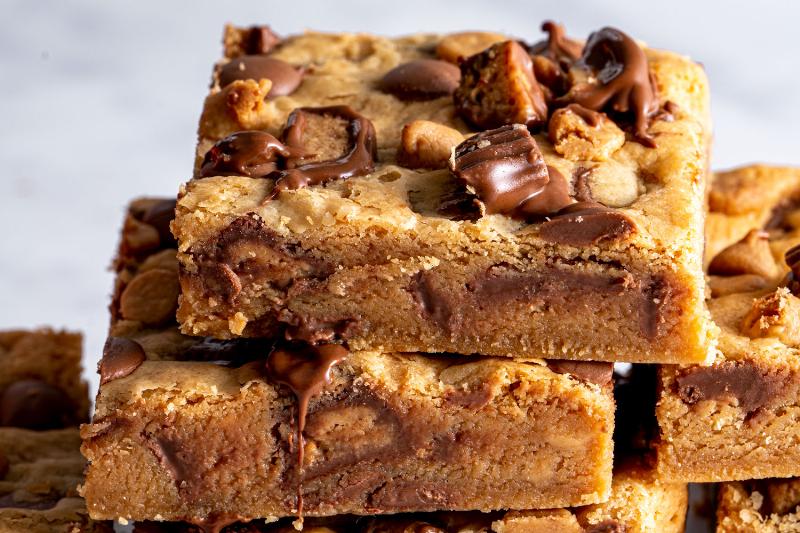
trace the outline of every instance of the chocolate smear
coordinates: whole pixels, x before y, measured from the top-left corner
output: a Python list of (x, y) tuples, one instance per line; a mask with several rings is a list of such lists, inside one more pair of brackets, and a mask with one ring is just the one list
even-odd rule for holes
[(543, 223), (540, 227), (540, 237), (547, 241), (563, 244), (577, 246), (595, 245), (604, 241), (614, 241), (627, 238), (636, 231), (633, 221), (620, 211), (607, 207), (595, 202), (577, 202), (562, 209), (551, 219)]
[(234, 175), (258, 178), (264, 177), (277, 170), (282, 166), (282, 159), (301, 156), (303, 152), (299, 149), (288, 147), (270, 134), (262, 131), (240, 131), (232, 134), (215, 143), (209, 151), (205, 154), (199, 174), (199, 178)]
[(479, 133), (468, 139), (456, 147), (454, 157), (450, 162), (450, 170), (466, 186), (467, 190), (474, 193), (482, 203), (487, 214), (503, 213), (515, 217), (526, 217), (525, 204), (544, 190), (550, 179), (547, 166), (535, 141), (525, 126), (518, 123)]
[(608, 109), (621, 113), (633, 113), (635, 120), (635, 138), (647, 147), (655, 147), (654, 141), (647, 131), (649, 119), (659, 108), (658, 98), (644, 52), (634, 40), (624, 33), (614, 28), (607, 27), (591, 34), (576, 66), (590, 71), (590, 78), (597, 81), (578, 84), (572, 87), (567, 95), (561, 99), (564, 103), (575, 102), (586, 108), (597, 111)]
[(266, 98), (290, 95), (295, 91), (302, 81), (305, 71), (276, 58), (259, 55), (245, 55), (233, 59), (218, 69), (219, 87), (224, 87), (235, 81), (251, 79), (255, 80), (268, 79), (273, 82)]
[(31, 379), (14, 382), (8, 386), (0, 397), (0, 426), (8, 426), (28, 429), (41, 430), (57, 429), (70, 426), (75, 422), (74, 417), (71, 413), (72, 403), (63, 391), (49, 384), (39, 380)]
[[(338, 344), (322, 344), (317, 346), (300, 342), (296, 342), (277, 347), (269, 354), (266, 364), (267, 374), (271, 380), (289, 387), (296, 397), (298, 404), (296, 432), (296, 439), (298, 450), (299, 479), (302, 480), (304, 456), (304, 433), (309, 402), (312, 397), (319, 393), (330, 380), (331, 369), (349, 355), (347, 348)], [(302, 485), (299, 483), (297, 496), (298, 504), (298, 515), (302, 517)]]
[(787, 377), (770, 371), (753, 364), (733, 361), (726, 361), (707, 367), (699, 366), (688, 369), (676, 378), (679, 396), (685, 404), (694, 404), (700, 401), (732, 397), (737, 399), (740, 408), (748, 415), (769, 404), (786, 384)]
[(103, 351), (103, 356), (98, 365), (98, 371), (100, 375), (100, 384), (103, 385), (113, 380), (125, 377), (133, 373), (146, 359), (146, 355), (141, 345), (137, 342), (130, 339), (119, 337), (109, 337), (106, 342)]
[(271, 175), (275, 180), (275, 185), (269, 199), (274, 199), (284, 190), (295, 190), (300, 188), (322, 184), (334, 179), (342, 179), (369, 174), (373, 170), (377, 156), (377, 141), (374, 126), (367, 118), (361, 115), (347, 105), (313, 108), (298, 108), (290, 114), (284, 134), (285, 143), (292, 149), (299, 151), (303, 150), (302, 140), (307, 116), (311, 114), (332, 116), (347, 121), (346, 127), (349, 141), (349, 148), (346, 154), (334, 160), (300, 164), (295, 161), (290, 161), (286, 170), (276, 172)]
[(557, 212), (576, 201), (569, 195), (569, 185), (565, 177), (555, 168), (551, 166), (547, 166), (549, 180), (541, 192), (522, 204), (518, 210), (519, 213), (527, 218), (533, 217), (538, 218), (545, 217)]
[(419, 59), (402, 64), (387, 72), (379, 82), (377, 86), (380, 91), (393, 95), (403, 101), (427, 100), (451, 95), (458, 86), (461, 74), (461, 70), (450, 62), (431, 59)]
[(613, 363), (604, 362), (582, 361), (556, 360), (547, 360), (547, 366), (553, 371), (560, 374), (569, 374), (574, 376), (581, 380), (603, 386), (611, 383), (613, 374)]

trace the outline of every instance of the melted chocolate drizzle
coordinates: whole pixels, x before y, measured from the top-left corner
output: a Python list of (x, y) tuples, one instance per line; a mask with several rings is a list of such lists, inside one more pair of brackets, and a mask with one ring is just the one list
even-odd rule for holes
[(575, 87), (561, 100), (572, 101), (592, 110), (599, 111), (607, 107), (614, 111), (622, 113), (632, 112), (635, 117), (635, 138), (647, 147), (655, 147), (655, 143), (647, 131), (649, 119), (659, 110), (658, 99), (655, 88), (644, 52), (632, 38), (617, 29), (606, 27), (590, 35), (582, 54), (576, 65), (591, 72), (598, 83), (583, 84)]
[(295, 165), (291, 160), (287, 165), (287, 169), (276, 172), (271, 175), (275, 180), (275, 186), (268, 199), (274, 199), (284, 190), (295, 190), (303, 187), (323, 184), (333, 179), (345, 179), (355, 176), (361, 176), (371, 172), (377, 159), (377, 141), (374, 127), (371, 122), (348, 106), (341, 105), (315, 108), (299, 108), (292, 112), (288, 119), (284, 135), (285, 142), (289, 147), (299, 150), (303, 148), (302, 138), (306, 123), (306, 117), (310, 114), (333, 116), (348, 121), (347, 130), (350, 146), (346, 154), (334, 160)]
[(338, 344), (323, 344), (316, 346), (307, 343), (295, 342), (273, 349), (267, 360), (266, 367), (269, 378), (278, 383), (288, 386), (295, 395), (298, 403), (296, 433), (298, 452), (298, 463), (299, 479), (297, 496), (298, 514), (302, 518), (303, 501), (302, 496), (302, 489), (304, 450), (304, 432), (310, 399), (321, 391), (325, 384), (329, 383), (331, 369), (350, 354), (346, 347)]
[(285, 159), (306, 155), (299, 149), (290, 147), (285, 145), (269, 133), (261, 131), (242, 131), (231, 134), (219, 141), (205, 154), (198, 178), (233, 175), (246, 176), (256, 178), (265, 177), (277, 170), (283, 163)]
[(577, 60), (581, 55), (583, 49), (583, 45), (577, 41), (567, 38), (564, 26), (553, 21), (546, 21), (541, 25), (541, 30), (548, 33), (548, 37), (546, 41), (538, 43), (531, 48), (531, 53), (535, 54), (544, 55), (554, 60), (566, 59), (572, 61)]

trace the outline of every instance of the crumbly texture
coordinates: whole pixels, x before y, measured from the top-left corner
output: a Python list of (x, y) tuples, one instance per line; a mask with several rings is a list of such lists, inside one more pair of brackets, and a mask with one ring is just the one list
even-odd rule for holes
[(85, 463), (79, 452), (80, 438), (77, 428), (46, 431), (36, 431), (14, 428), (0, 428), (0, 452), (9, 462), (8, 474), (0, 477), (0, 533), (67, 533), (112, 532), (111, 526), (90, 520), (83, 499), (78, 495), (77, 486), (82, 480)]
[(721, 484), (719, 489), (717, 513), (717, 533), (788, 533), (800, 531), (800, 479), (776, 479), (759, 482), (731, 482)]
[(662, 102), (676, 103), (669, 120), (654, 120), (650, 130), (658, 147), (648, 148), (628, 137), (623, 143), (602, 138), (562, 157), (544, 132), (534, 135), (547, 163), (566, 177), (572, 197), (600, 202), (628, 216), (637, 230), (620, 239), (583, 246), (551, 243), (540, 236), (540, 223), (528, 223), (495, 213), (476, 220), (455, 220), (437, 212), (442, 200), (452, 194), (458, 184), (448, 170), (408, 169), (396, 163), (404, 126), (416, 120), (433, 121), (468, 135), (475, 133), (457, 115), (451, 97), (408, 102), (376, 90), (376, 82), (389, 70), (406, 61), (430, 56), (437, 47), (450, 51), (454, 42), (494, 42), (489, 38), (420, 35), (396, 39), (363, 34), (308, 33), (288, 38), (269, 55), (308, 69), (294, 93), (264, 100), (270, 80), (238, 80), (222, 88), (215, 83), (206, 101), (199, 128), (198, 163), (214, 142), (236, 130), (260, 129), (278, 136), (290, 112), (300, 106), (348, 105), (371, 120), (377, 133), (378, 163), (371, 174), (286, 192), (267, 202), (273, 180), (221, 175), (190, 181), (182, 191), (173, 228), (179, 242), (182, 296), (178, 316), (184, 333), (222, 338), (271, 336), (287, 324), (330, 325), (356, 350), (480, 353), (493, 355), (677, 363), (701, 362), (708, 358), (714, 332), (703, 304), (702, 250), (706, 163), (710, 137), (707, 82), (703, 69), (683, 56), (646, 48), (645, 52)]
[(306, 421), (303, 472), (299, 473), (295, 398), (288, 387), (274, 383), (266, 375), (264, 362), (271, 343), (245, 339), (226, 341), (180, 336), (174, 323), (154, 327), (148, 316), (132, 321), (120, 316), (119, 296), (136, 286), (132, 283), (155, 258), (164, 263), (171, 249), (166, 242), (133, 259), (126, 247), (134, 230), (126, 224), (117, 261), (119, 278), (112, 308), (112, 335), (137, 340), (147, 358), (124, 377), (101, 384), (92, 423), (82, 428), (83, 452), (90, 462), (83, 491), (92, 517), (100, 519), (206, 520), (221, 515), (250, 519), (289, 516), (298, 511), (296, 494), (302, 476), (303, 515), (365, 514), (449, 510), (531, 509), (591, 504), (607, 500), (611, 483), (614, 402), (610, 382), (600, 386), (561, 369), (559, 373), (540, 361), (520, 362), (504, 359), (354, 351), (331, 370), (330, 383), (311, 400)]
[(660, 370), (660, 399), (657, 410), (660, 433), (658, 448), (659, 469), (667, 478), (693, 482), (723, 481), (800, 475), (800, 452), (797, 423), (800, 412), (800, 334), (798, 323), (800, 299), (782, 285), (789, 269), (784, 261), (784, 251), (800, 242), (800, 213), (794, 200), (800, 193), (800, 172), (794, 169), (759, 166), (744, 168), (716, 175), (710, 195), (708, 250), (715, 256), (709, 260), (710, 311), (720, 329), (719, 350), (711, 367), (683, 367), (663, 366)]
[(21, 380), (39, 380), (60, 390), (72, 403), (67, 410), (74, 413), (73, 421), (76, 425), (87, 420), (89, 410), (88, 385), (81, 377), (82, 336), (78, 333), (48, 329), (22, 330), (0, 331), (0, 366), (3, 370), (0, 374), (0, 397), (9, 385)]

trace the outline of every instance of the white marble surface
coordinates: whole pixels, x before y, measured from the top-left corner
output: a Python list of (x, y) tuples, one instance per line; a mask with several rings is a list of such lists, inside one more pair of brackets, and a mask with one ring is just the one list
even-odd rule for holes
[(753, 161), (795, 163), (800, 113), (797, 26), (800, 4), (793, 2), (705, 2), (678, 0), (668, 2), (602, 1), (476, 1), (442, 2), (415, 0), (388, 3), (360, 1), (214, 2), (207, 0), (171, 2), (41, 1), (0, 1), (0, 27), (0, 179), (3, 185), (0, 197), (0, 328), (49, 324), (85, 331), (88, 369), (93, 369), (103, 341), (111, 279), (108, 269), (125, 203), (136, 194), (173, 195), (191, 167), (196, 122), (212, 63), (218, 57), (221, 28), (226, 20), (240, 23), (267, 22), (284, 34), (308, 28), (331, 30), (365, 30), (388, 34), (480, 28), (500, 30), (531, 40), (537, 39), (539, 22), (546, 17), (565, 22), (571, 34), (582, 36), (604, 24), (615, 25), (652, 45), (687, 53), (705, 64), (712, 84), (716, 139), (713, 160), (716, 169)]

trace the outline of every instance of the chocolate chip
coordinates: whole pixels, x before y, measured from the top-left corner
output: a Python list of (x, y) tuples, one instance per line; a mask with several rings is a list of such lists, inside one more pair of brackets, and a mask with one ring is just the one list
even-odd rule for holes
[(175, 199), (165, 199), (156, 201), (144, 211), (140, 219), (141, 221), (154, 227), (158, 232), (161, 242), (161, 247), (175, 246), (176, 241), (170, 230), (170, 222), (174, 219), (176, 204)]
[(613, 241), (627, 238), (636, 231), (633, 221), (621, 212), (594, 202), (577, 202), (562, 209), (551, 219), (543, 223), (540, 227), (540, 237), (548, 241), (563, 244), (577, 246), (595, 245), (604, 241)]
[(0, 426), (8, 426), (39, 430), (57, 429), (70, 426), (72, 403), (63, 391), (40, 380), (31, 379), (18, 381), (8, 386), (0, 398)]
[(635, 118), (635, 137), (646, 146), (654, 147), (655, 143), (647, 131), (649, 119), (659, 108), (658, 99), (645, 54), (633, 39), (617, 29), (607, 27), (591, 34), (576, 65), (589, 71), (591, 82), (575, 84), (561, 102), (575, 102), (589, 109), (599, 111), (607, 108), (618, 113), (632, 113)]
[(537, 144), (526, 128), (520, 124), (500, 127), (496, 129), (482, 132), (466, 140), (455, 149), (455, 156), (450, 165), (452, 173), (467, 186), (468, 190), (473, 191), (484, 206), (487, 214), (500, 213), (518, 217), (525, 216), (525, 203), (543, 191), (549, 180), (548, 170)]
[(378, 90), (393, 95), (402, 101), (431, 99), (451, 95), (458, 86), (460, 78), (460, 69), (449, 62), (431, 59), (419, 59), (402, 64), (386, 73), (378, 84)]
[(732, 397), (737, 399), (740, 408), (748, 415), (770, 403), (786, 385), (787, 377), (756, 365), (744, 362), (726, 361), (709, 367), (699, 366), (691, 367), (676, 378), (680, 398), (687, 404), (694, 404), (700, 401)]
[(8, 473), (10, 469), (10, 463), (7, 457), (0, 450), (0, 480), (3, 480)]
[(277, 170), (281, 164), (281, 158), (297, 157), (302, 152), (286, 146), (269, 133), (258, 131), (243, 131), (231, 134), (219, 141), (205, 154), (199, 174), (200, 178), (215, 176), (237, 175), (258, 178), (263, 177)]
[(307, 117), (311, 115), (329, 116), (347, 121), (346, 129), (349, 145), (348, 152), (336, 159), (304, 164), (291, 163), (292, 168), (275, 173), (275, 186), (269, 198), (276, 198), (283, 190), (295, 190), (300, 188), (322, 184), (334, 179), (342, 179), (369, 174), (373, 170), (377, 156), (377, 140), (374, 126), (370, 120), (356, 112), (348, 106), (330, 106), (314, 108), (299, 108), (293, 111), (288, 119), (284, 135), (287, 145), (296, 150), (303, 151), (302, 139)]
[(157, 325), (174, 320), (180, 292), (180, 286), (175, 271), (159, 268), (155, 268), (137, 274), (125, 287), (119, 299), (119, 307), (122, 317), (128, 320), (134, 320), (150, 325)]
[(103, 351), (103, 357), (100, 361), (98, 367), (98, 371), (100, 375), (100, 384), (103, 385), (113, 380), (125, 377), (133, 373), (146, 359), (146, 355), (141, 345), (137, 342), (130, 339), (118, 337), (109, 337), (106, 342)]
[(273, 32), (269, 26), (253, 26), (248, 29), (244, 39), (244, 53), (250, 55), (266, 54), (281, 42), (281, 38), (277, 34)]
[(602, 362), (584, 361), (552, 360), (547, 360), (547, 366), (553, 371), (560, 374), (569, 374), (574, 376), (581, 380), (590, 382), (601, 386), (605, 386), (612, 381), (613, 371), (613, 363)]
[(224, 87), (237, 80), (257, 79), (270, 79), (272, 85), (267, 95), (268, 98), (290, 95), (295, 91), (302, 81), (304, 74), (303, 69), (298, 69), (284, 61), (275, 58), (258, 55), (246, 55), (231, 60), (219, 69), (219, 86)]
[(516, 41), (507, 41), (493, 45), (488, 49), (464, 60), (461, 64), (461, 80), (459, 86), (454, 93), (454, 102), (459, 113), (467, 120), (482, 129), (517, 123), (530, 127), (540, 127), (546, 120), (548, 111), (544, 94), (535, 77), (531, 59), (527, 51)]

